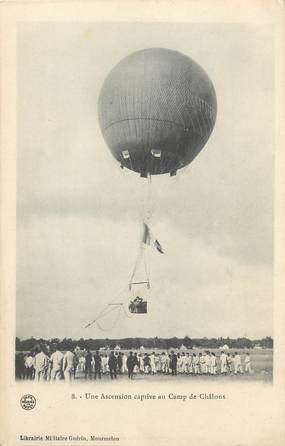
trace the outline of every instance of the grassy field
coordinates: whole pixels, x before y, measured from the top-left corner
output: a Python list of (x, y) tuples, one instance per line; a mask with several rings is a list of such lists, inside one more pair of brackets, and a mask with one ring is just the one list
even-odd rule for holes
[[(255, 349), (251, 350), (245, 349), (244, 350), (232, 349), (227, 350), (230, 354), (237, 352), (240, 354), (243, 368), (244, 368), (244, 362), (245, 354), (249, 351), (251, 358), (251, 362), (252, 374), (240, 374), (236, 375), (230, 374), (226, 376), (219, 375), (220, 365), (219, 358), (221, 351), (217, 349), (207, 349), (216, 353), (217, 359), (218, 374), (214, 376), (202, 375), (189, 375), (179, 374), (173, 378), (171, 375), (164, 375), (160, 373), (156, 374), (155, 376), (151, 375), (138, 374), (135, 376), (135, 380), (154, 381), (160, 380), (163, 381), (180, 380), (178, 381), (189, 380), (195, 380), (211, 381), (215, 380), (237, 381), (256, 381), (271, 382), (273, 379), (273, 349)], [(76, 382), (85, 382), (84, 373), (77, 371), (76, 376)], [(145, 349), (144, 353), (150, 353), (153, 351), (160, 353), (166, 350), (154, 349)], [(189, 350), (190, 353), (197, 353), (206, 351), (201, 349), (196, 349), (194, 350)], [(119, 375), (118, 379), (123, 380), (128, 379), (126, 374), (124, 375)], [(103, 376), (101, 382), (110, 380), (110, 376)], [(128, 355), (129, 350), (120, 350)], [(21, 352), (25, 354), (29, 352)], [(90, 353), (95, 353), (95, 350)]]
[[(252, 350), (246, 350), (230, 349), (226, 351), (232, 354), (237, 351), (241, 356), (243, 368), (244, 368), (244, 360), (245, 354), (250, 351), (252, 374), (244, 374), (221, 376), (223, 375), (218, 374), (214, 376), (202, 375), (188, 375), (178, 374), (177, 376), (173, 377), (169, 375), (158, 374), (154, 376), (150, 375), (138, 374), (135, 377), (136, 380), (147, 380), (152, 381), (161, 380), (165, 381), (178, 380), (195, 380), (211, 381), (215, 380), (238, 381), (256, 381), (271, 382), (273, 378), (273, 349)], [(163, 351), (158, 349), (146, 349), (145, 352), (150, 353), (153, 351), (159, 353)], [(84, 375), (81, 373), (77, 373), (77, 381), (84, 380)], [(217, 357), (219, 358), (221, 351), (217, 349), (207, 349), (216, 353)], [(203, 352), (205, 350), (199, 349), (195, 350), (190, 350), (191, 353), (195, 351), (195, 353)], [(119, 375), (119, 379), (127, 379), (126, 375)], [(218, 372), (220, 369), (220, 362), (218, 358), (217, 362)], [(110, 379), (109, 376), (103, 376), (103, 381)], [(128, 351), (123, 351), (128, 354)]]

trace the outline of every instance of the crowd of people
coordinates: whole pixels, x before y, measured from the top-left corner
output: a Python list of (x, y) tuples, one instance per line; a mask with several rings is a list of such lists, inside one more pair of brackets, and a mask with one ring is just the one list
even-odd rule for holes
[(246, 353), (243, 359), (239, 352), (231, 353), (221, 351), (219, 355), (211, 351), (199, 352), (157, 352), (147, 353), (112, 351), (104, 353), (97, 351), (93, 354), (89, 349), (62, 352), (56, 344), (49, 349), (42, 345), (38, 345), (34, 351), (25, 354), (20, 352), (16, 354), (16, 362), (15, 366), (16, 378), (43, 381), (65, 380), (70, 381), (77, 378), (94, 379), (100, 379), (104, 376), (108, 376), (112, 379), (117, 379), (118, 375), (127, 374), (130, 379), (139, 374), (151, 375), (162, 374), (175, 376), (179, 374), (186, 375), (234, 375), (246, 373), (252, 374), (250, 353)]

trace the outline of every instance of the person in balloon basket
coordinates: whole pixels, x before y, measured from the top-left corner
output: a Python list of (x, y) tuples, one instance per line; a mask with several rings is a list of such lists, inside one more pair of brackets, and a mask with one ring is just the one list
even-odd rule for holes
[(98, 378), (101, 379), (102, 361), (102, 359), (98, 351), (97, 350), (94, 356), (94, 379), (96, 380), (98, 374)]
[(117, 358), (115, 356), (113, 350), (110, 354), (108, 362), (109, 369), (110, 371), (110, 375), (111, 379), (117, 379)]
[(128, 378), (131, 379), (133, 379), (133, 374), (134, 368), (136, 364), (136, 360), (135, 356), (134, 356), (132, 351), (130, 351), (127, 360)]
[(170, 357), (170, 365), (172, 377), (173, 376), (177, 375), (177, 357), (173, 350)]

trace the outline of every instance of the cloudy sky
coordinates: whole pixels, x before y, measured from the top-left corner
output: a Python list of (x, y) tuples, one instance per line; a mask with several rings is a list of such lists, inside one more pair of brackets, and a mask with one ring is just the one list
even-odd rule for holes
[[(18, 183), (17, 206), (17, 336), (54, 337), (196, 336), (239, 336), (258, 337), (272, 334), (272, 233), (273, 203), (272, 196), (274, 141), (273, 52), (272, 31), (270, 27), (242, 25), (165, 24), (27, 23), (18, 26), (18, 150), (17, 167)], [(153, 203), (152, 228), (166, 252), (164, 256), (150, 249), (151, 289), (149, 314), (128, 318), (115, 312), (100, 322), (103, 332), (96, 325), (83, 329), (118, 294), (128, 297), (127, 284), (137, 253), (141, 228), (141, 215), (146, 183), (134, 173), (121, 171), (108, 150), (99, 129), (97, 114), (97, 99), (104, 79), (115, 64), (129, 53), (149, 47), (163, 47), (180, 51), (196, 60), (208, 73), (215, 86), (218, 102), (218, 116), (214, 131), (206, 146), (185, 172), (174, 178), (166, 176), (153, 179)]]

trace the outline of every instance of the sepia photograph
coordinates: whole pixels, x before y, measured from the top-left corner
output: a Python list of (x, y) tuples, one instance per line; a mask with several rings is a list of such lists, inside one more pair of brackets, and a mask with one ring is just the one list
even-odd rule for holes
[(0, 157), (0, 308), (0, 446), (111, 444), (147, 446), (284, 446), (285, 357), (284, 340), (285, 233), (284, 70), (284, 1), (274, 0), (227, 1), (164, 0), (20, 1), (0, 3), (1, 110)]
[(274, 111), (274, 35), (272, 26), (245, 23), (138, 23), (22, 22), (17, 24), (17, 207), (15, 379), (51, 383), (55, 381), (100, 382), (135, 380), (142, 383), (165, 381), (273, 383), (273, 257)]

